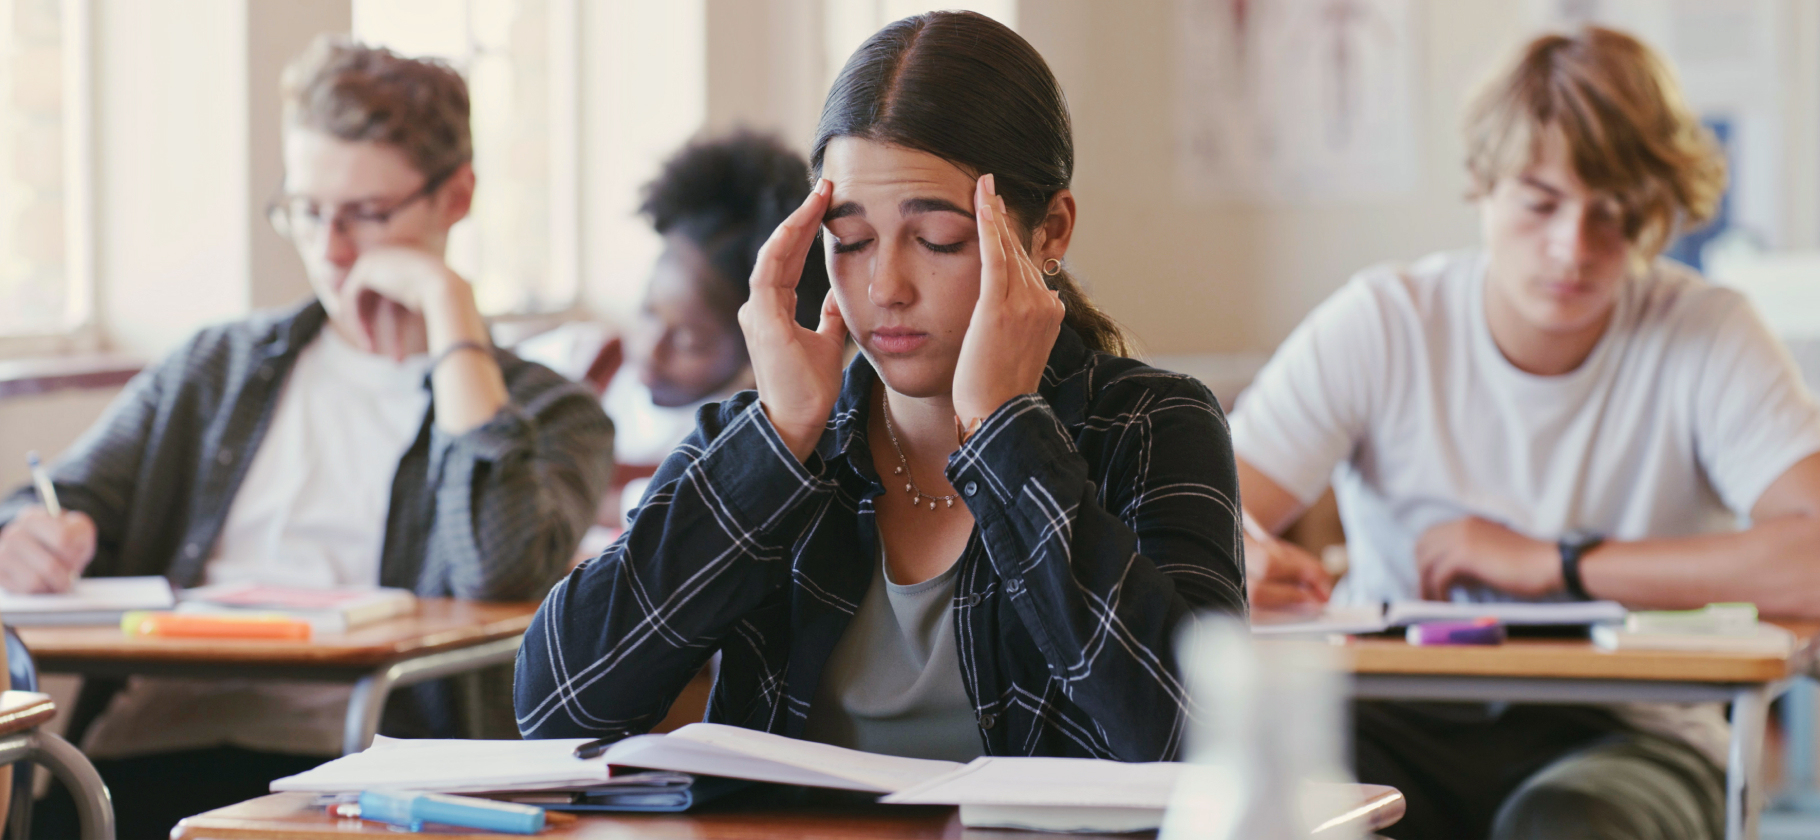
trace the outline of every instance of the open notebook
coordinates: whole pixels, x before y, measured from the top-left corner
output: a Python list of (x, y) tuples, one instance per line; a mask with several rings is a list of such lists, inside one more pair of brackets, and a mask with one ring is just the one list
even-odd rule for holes
[(1511, 626), (1587, 626), (1624, 621), (1627, 611), (1620, 603), (1609, 601), (1562, 602), (1453, 602), (1412, 600), (1380, 605), (1354, 606), (1330, 606), (1321, 613), (1307, 616), (1271, 615), (1253, 615), (1252, 634), (1258, 637), (1300, 637), (1324, 635), (1373, 633), (1430, 621), (1468, 621), (1487, 616)]
[(0, 616), (14, 626), (118, 624), (127, 611), (170, 609), (176, 601), (168, 579), (161, 576), (81, 578), (69, 592), (52, 594), (22, 594), (0, 591)]
[(696, 723), (664, 735), (635, 736), (614, 744), (606, 753), (593, 759), (575, 759), (571, 752), (586, 739), (521, 741), (415, 740), (378, 738), (370, 749), (270, 783), (273, 792), (347, 793), (374, 788), (410, 789), (444, 793), (592, 789), (609, 782), (618, 768), (640, 768), (807, 786), (885, 793), (902, 789), (962, 767), (958, 763), (878, 755), (718, 724)]

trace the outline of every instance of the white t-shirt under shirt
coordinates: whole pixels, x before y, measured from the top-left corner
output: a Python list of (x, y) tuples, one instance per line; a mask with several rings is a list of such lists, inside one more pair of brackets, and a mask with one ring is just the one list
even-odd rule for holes
[[(422, 354), (400, 362), (358, 350), (327, 326), (299, 353), (203, 572), (207, 584), (250, 582), (309, 587), (376, 585), (393, 480), (400, 459), (421, 431), (431, 399), (424, 382), (430, 360)], [(225, 745), (298, 754), (338, 755), (350, 688), (333, 684), (133, 678), (84, 739), (89, 755), (106, 758)]]
[[(1230, 425), (1236, 454), (1306, 504), (1332, 481), (1348, 540), (1350, 569), (1335, 591), (1335, 603), (1369, 603), (1420, 597), (1414, 545), (1428, 528), (1471, 515), (1490, 519), (1534, 538), (1551, 541), (1580, 528), (1620, 541), (1733, 530), (1769, 485), (1800, 460), (1820, 450), (1820, 412), (1788, 355), (1739, 293), (1707, 284), (1693, 270), (1665, 260), (1624, 283), (1608, 330), (1583, 365), (1560, 376), (1534, 376), (1513, 367), (1494, 344), (1484, 312), (1485, 258), (1478, 250), (1433, 255), (1407, 266), (1383, 266), (1360, 273), (1315, 310), (1289, 337), (1239, 400)], [(1710, 707), (1690, 717), (1660, 707), (1632, 715), (1641, 726), (1674, 732), (1710, 754), (1724, 755), (1724, 723)], [(1455, 598), (1499, 599), (1494, 591), (1462, 591)]]

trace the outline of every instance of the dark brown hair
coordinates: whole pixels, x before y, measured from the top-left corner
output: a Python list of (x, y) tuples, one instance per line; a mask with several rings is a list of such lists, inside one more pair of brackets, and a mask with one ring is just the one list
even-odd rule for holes
[(1542, 141), (1552, 133), (1562, 137), (1576, 174), (1589, 189), (1612, 195), (1623, 208), (1625, 235), (1643, 261), (1653, 258), (1678, 233), (1699, 225), (1715, 214), (1727, 182), (1725, 161), (1716, 141), (1685, 102), (1671, 69), (1652, 49), (1627, 33), (1589, 26), (1574, 35), (1550, 34), (1531, 40), (1505, 69), (1489, 81), (1473, 100), (1466, 119), (1467, 161), (1476, 196), (1488, 193), (1499, 178), (1514, 175), (1535, 161)]
[[(1042, 57), (1019, 35), (991, 18), (973, 12), (934, 12), (900, 20), (883, 28), (855, 51), (836, 79), (824, 104), (810, 160), (815, 174), (820, 175), (827, 146), (835, 137), (856, 137), (926, 152), (954, 163), (976, 175), (993, 173), (999, 195), (1026, 237), (1047, 217), (1050, 200), (1070, 185), (1074, 160), (1070, 119), (1062, 90)], [(1063, 322), (1079, 334), (1089, 348), (1122, 355), (1129, 354), (1129, 342), (1117, 324), (1092, 304), (1066, 270), (1045, 279), (1060, 292), (1067, 311)]]
[(338, 35), (322, 35), (286, 67), (280, 80), (285, 127), (308, 128), (349, 142), (376, 141), (398, 148), (426, 179), (444, 177), (472, 159), (469, 91), (458, 71), (441, 60), (404, 58), (385, 48), (367, 46)]

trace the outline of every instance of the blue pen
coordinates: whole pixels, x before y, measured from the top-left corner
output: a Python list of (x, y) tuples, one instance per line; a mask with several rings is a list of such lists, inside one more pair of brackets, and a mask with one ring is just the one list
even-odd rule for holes
[(406, 827), (413, 831), (420, 831), (426, 822), (518, 834), (537, 834), (545, 825), (545, 811), (540, 807), (477, 798), (404, 791), (366, 791), (361, 793), (357, 806), (331, 805), (330, 812), (338, 816), (353, 817)]

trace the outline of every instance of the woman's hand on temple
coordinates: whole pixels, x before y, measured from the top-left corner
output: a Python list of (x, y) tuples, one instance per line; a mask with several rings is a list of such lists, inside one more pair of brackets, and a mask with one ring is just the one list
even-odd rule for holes
[(974, 199), (982, 265), (979, 297), (962, 343), (953, 382), (952, 396), (957, 418), (968, 429), (1013, 398), (1036, 391), (1065, 314), (1059, 294), (1047, 288), (1034, 262), (1017, 239), (1003, 201), (996, 193), (993, 175), (987, 173), (977, 181)]
[(750, 298), (739, 309), (738, 319), (744, 334), (760, 403), (776, 431), (799, 461), (806, 461), (828, 421), (841, 386), (843, 355), (847, 329), (831, 290), (823, 303), (820, 326), (812, 332), (795, 322), (796, 290), (806, 259), (828, 206), (833, 184), (823, 178), (800, 207), (775, 230), (759, 252), (750, 285)]

